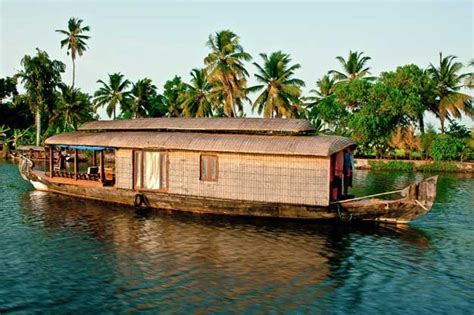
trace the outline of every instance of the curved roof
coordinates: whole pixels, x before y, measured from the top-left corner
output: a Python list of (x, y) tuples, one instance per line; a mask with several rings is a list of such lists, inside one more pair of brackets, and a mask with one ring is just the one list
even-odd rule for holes
[(129, 130), (140, 131), (188, 131), (230, 133), (287, 133), (296, 134), (314, 131), (314, 127), (306, 120), (300, 119), (275, 119), (253, 118), (141, 118), (143, 119), (120, 120), (94, 121), (82, 125), (78, 130), (85, 131), (92, 131), (96, 130), (109, 131), (125, 131)]
[(337, 136), (299, 136), (265, 135), (216, 134), (174, 132), (158, 132), (126, 131), (124, 132), (75, 132), (59, 134), (49, 138), (44, 142), (49, 145), (88, 146), (98, 146), (118, 148), (157, 149), (217, 152), (292, 155), (321, 156), (328, 156), (347, 147), (354, 146), (354, 142), (348, 138)]

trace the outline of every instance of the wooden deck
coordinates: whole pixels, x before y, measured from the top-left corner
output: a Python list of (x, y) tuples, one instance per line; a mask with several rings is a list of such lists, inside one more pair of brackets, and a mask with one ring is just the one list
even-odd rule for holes
[(79, 186), (84, 187), (103, 187), (103, 184), (99, 181), (87, 180), (81, 179), (77, 179), (61, 177), (50, 177), (49, 175), (49, 171), (48, 173), (40, 171), (34, 170), (33, 173), (38, 176), (47, 179), (49, 182), (57, 184), (62, 184)]

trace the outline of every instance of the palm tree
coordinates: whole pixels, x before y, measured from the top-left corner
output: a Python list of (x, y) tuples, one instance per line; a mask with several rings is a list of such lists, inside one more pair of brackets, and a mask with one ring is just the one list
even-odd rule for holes
[[(464, 84), (467, 87), (473, 89), (474, 87), (474, 72), (471, 72), (466, 78)], [(467, 67), (474, 67), (474, 59), (472, 59), (467, 65)]]
[(306, 98), (306, 99), (312, 101), (307, 105), (315, 104), (320, 101), (320, 100), (325, 99), (333, 94), (336, 81), (334, 78), (327, 74), (321, 78), (321, 79), (316, 82), (317, 89), (313, 89), (309, 91), (315, 95), (316, 96), (311, 96)]
[(68, 36), (60, 42), (62, 48), (67, 45), (67, 54), (71, 55), (73, 66), (72, 88), (74, 87), (75, 81), (75, 60), (77, 55), (82, 56), (85, 51), (86, 51), (87, 47), (86, 41), (91, 37), (83, 34), (84, 33), (90, 31), (90, 26), (81, 27), (83, 20), (78, 18), (70, 18), (68, 22), (68, 30), (57, 30), (55, 31), (63, 34)]
[(242, 104), (242, 100), (246, 99), (247, 89), (246, 90), (248, 73), (245, 68), (243, 62), (251, 60), (251, 55), (245, 52), (239, 42), (239, 37), (229, 30), (224, 30), (216, 33), (214, 36), (210, 35), (207, 44), (211, 51), (204, 60), (209, 81), (212, 85), (212, 98), (215, 107), (223, 106), (224, 114), (229, 117), (234, 117), (243, 112)]
[(258, 82), (263, 83), (248, 89), (255, 92), (263, 89), (262, 93), (259, 95), (253, 104), (252, 110), (257, 110), (258, 114), (264, 113), (265, 118), (281, 117), (292, 118), (296, 115), (295, 106), (297, 110), (300, 103), (301, 89), (305, 85), (303, 81), (293, 77), (294, 71), (300, 68), (299, 64), (290, 65), (291, 60), (289, 55), (278, 51), (271, 54), (269, 57), (265, 54), (260, 54), (264, 62), (262, 66), (254, 62), (258, 72), (255, 76)]
[(120, 73), (116, 73), (112, 74), (109, 74), (109, 82), (107, 83), (101, 80), (96, 81), (103, 85), (96, 91), (94, 95), (94, 99), (95, 111), (99, 107), (106, 106), (106, 112), (109, 117), (113, 116), (114, 120), (116, 117), (116, 110), (117, 106), (123, 107), (129, 101), (130, 91), (126, 91), (126, 90), (130, 84), (130, 81), (124, 79), (124, 75)]
[(211, 85), (208, 81), (206, 71), (203, 69), (193, 69), (190, 74), (192, 78), (191, 80), (191, 84), (187, 84), (187, 90), (180, 97), (182, 104), (183, 112), (185, 117), (208, 117), (212, 116), (212, 107), (210, 93), (211, 89)]
[(133, 119), (145, 117), (149, 116), (150, 107), (152, 102), (156, 96), (156, 86), (152, 84), (152, 80), (147, 78), (138, 81), (132, 85), (131, 94), (131, 101), (125, 104), (126, 110)]
[(93, 112), (94, 110), (91, 102), (91, 98), (89, 95), (82, 92), (78, 89), (71, 86), (61, 85), (61, 92), (59, 96), (57, 109), (51, 120), (56, 123), (61, 123), (63, 130), (77, 130), (78, 125), (94, 119)]
[(41, 135), (41, 115), (43, 111), (47, 111), (49, 117), (51, 117), (56, 101), (56, 90), (61, 82), (61, 75), (65, 70), (65, 66), (62, 62), (55, 60), (50, 60), (46, 52), (37, 49), (37, 55), (33, 57), (27, 55), (22, 59), (21, 64), (23, 68), (17, 75), (21, 80), (27, 93), (22, 98), (28, 103), (30, 107), (35, 113), (36, 139), (36, 146), (40, 145)]
[(454, 61), (457, 57), (450, 55), (443, 57), (442, 53), (440, 53), (439, 66), (430, 65), (427, 70), (431, 77), (435, 86), (436, 102), (435, 106), (432, 110), (437, 117), (439, 118), (441, 126), (441, 133), (445, 132), (445, 119), (460, 118), (462, 113), (474, 118), (474, 109), (472, 106), (472, 100), (471, 96), (464, 94), (458, 91), (464, 86), (460, 83), (470, 74), (459, 74), (463, 66), (462, 63)]
[(368, 56), (363, 56), (364, 52), (350, 51), (347, 61), (341, 55), (335, 58), (342, 64), (343, 72), (335, 70), (328, 71), (330, 75), (331, 74), (339, 81), (351, 81), (358, 78), (375, 79), (372, 77), (366, 77), (369, 73), (370, 67), (366, 67), (367, 62), (372, 58)]

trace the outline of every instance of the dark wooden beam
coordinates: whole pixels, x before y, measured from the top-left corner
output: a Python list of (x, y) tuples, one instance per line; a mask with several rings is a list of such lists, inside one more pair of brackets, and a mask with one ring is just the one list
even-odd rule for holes
[(53, 177), (54, 177), (54, 147), (51, 145), (49, 148), (49, 166), (50, 176)]
[(104, 160), (104, 150), (101, 150), (100, 153), (100, 179), (102, 183), (103, 185), (105, 181)]
[(74, 154), (74, 176), (77, 181), (78, 178), (78, 149), (75, 149)]
[(91, 151), (93, 152), (92, 157), (92, 166), (96, 166), (97, 164), (97, 155), (95, 150)]

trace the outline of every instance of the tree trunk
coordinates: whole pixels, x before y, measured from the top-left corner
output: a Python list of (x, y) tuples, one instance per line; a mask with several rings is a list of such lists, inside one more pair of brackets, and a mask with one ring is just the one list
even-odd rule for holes
[(75, 61), (73, 57), (72, 60), (73, 66), (72, 81), (72, 86), (70, 87), (74, 88), (75, 82)]
[(37, 108), (35, 114), (36, 135), (36, 146), (38, 146), (40, 145), (41, 135), (41, 112), (40, 108)]
[(443, 135), (445, 132), (445, 125), (444, 127), (445, 120), (440, 118), (441, 132)]
[(422, 135), (425, 133), (424, 126), (424, 118), (422, 113), (419, 118), (419, 125), (420, 131)]

